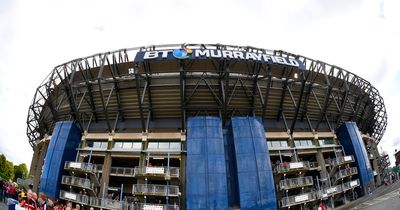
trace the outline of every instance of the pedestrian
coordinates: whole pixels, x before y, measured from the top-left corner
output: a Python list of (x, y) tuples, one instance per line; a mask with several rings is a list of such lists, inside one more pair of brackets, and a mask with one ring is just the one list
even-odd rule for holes
[(369, 185), (368, 188), (368, 194), (370, 198), (372, 195), (371, 189)]
[(322, 202), (320, 202), (318, 209), (319, 210), (325, 210), (324, 206)]
[(50, 208), (48, 208), (46, 195), (43, 193), (39, 193), (38, 203), (40, 210), (50, 210)]
[(3, 188), (4, 188), (3, 184), (3, 180), (0, 180), (0, 201), (3, 201)]

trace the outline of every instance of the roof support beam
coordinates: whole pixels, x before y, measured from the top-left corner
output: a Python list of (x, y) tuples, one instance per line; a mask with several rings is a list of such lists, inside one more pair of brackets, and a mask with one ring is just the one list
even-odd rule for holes
[(142, 132), (148, 132), (144, 129), (146, 129), (145, 121), (144, 119), (143, 106), (141, 100), (141, 93), (140, 88), (141, 90), (141, 85), (139, 71), (139, 67), (137, 63), (135, 63), (134, 70), (136, 86), (137, 96), (138, 105), (140, 117), (141, 123)]
[(105, 115), (107, 127), (109, 132), (113, 131), (112, 130), (112, 128), (110, 124), (109, 119), (107, 108), (107, 106), (105, 102), (104, 97), (102, 86), (103, 71), (104, 71), (105, 60), (107, 56), (105, 53), (101, 61), (100, 71), (99, 69), (98, 77), (97, 77), (99, 89), (100, 97), (102, 104), (103, 111)]
[(305, 87), (306, 86), (306, 82), (307, 80), (304, 75), (304, 70), (303, 72), (302, 70), (300, 75), (302, 79), (302, 83), (300, 92), (300, 96), (299, 96), (297, 104), (295, 113), (290, 129), (290, 133), (292, 136), (295, 126), (298, 116), (300, 109), (303, 96)]
[(262, 110), (262, 120), (265, 121), (267, 107), (268, 103), (269, 93), (270, 93), (271, 81), (272, 76), (271, 73), (271, 69), (270, 65), (267, 65), (266, 74), (268, 78), (267, 81), (266, 90), (265, 92), (263, 105)]
[(181, 129), (184, 131), (186, 131), (186, 102), (185, 104), (186, 98), (185, 90), (186, 88), (186, 75), (185, 64), (183, 60), (181, 60), (180, 63), (180, 70), (179, 68), (180, 74), (180, 92), (181, 110)]

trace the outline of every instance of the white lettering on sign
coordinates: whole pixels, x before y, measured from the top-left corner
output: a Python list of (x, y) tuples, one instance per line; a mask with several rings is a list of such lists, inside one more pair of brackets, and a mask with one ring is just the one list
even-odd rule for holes
[(76, 194), (72, 194), (72, 193), (65, 192), (64, 195), (65, 198), (72, 200), (76, 200), (76, 196), (77, 198)]
[[(184, 48), (191, 51), (186, 56), (178, 59), (193, 58), (209, 58), (232, 59), (242, 60), (255, 61), (269, 63), (279, 64), (297, 67), (304, 68), (304, 65), (297, 60), (292, 57), (284, 57), (256, 52), (252, 52), (232, 50), (208, 49), (194, 49)], [(175, 50), (162, 50), (158, 51), (154, 51), (138, 52), (135, 59), (135, 62), (140, 62), (144, 60), (159, 59), (165, 59), (172, 58), (168, 56)]]
[(163, 210), (163, 206), (157, 205), (149, 205), (145, 204), (143, 207), (143, 210)]
[(351, 161), (352, 159), (352, 157), (350, 156), (345, 156), (344, 159), (344, 161)]
[(144, 59), (153, 59), (158, 58), (159, 51), (158, 53), (158, 51), (147, 51), (149, 52), (145, 52), (144, 57)]
[(291, 162), (293, 163), (289, 163), (289, 168), (293, 169), (300, 168), (304, 167), (304, 166), (303, 162)]
[(164, 174), (165, 172), (164, 173), (164, 168), (162, 167), (146, 167), (146, 173), (151, 174)]
[(81, 163), (71, 162), (70, 162), (69, 166), (72, 168), (81, 168)]
[(331, 188), (327, 189), (326, 193), (327, 191), (328, 195), (329, 193), (333, 193), (337, 191), (336, 187)]
[(300, 202), (308, 200), (309, 198), (308, 194), (304, 194), (304, 195), (295, 196), (295, 202)]
[(358, 181), (356, 179), (355, 181), (351, 181), (350, 184), (351, 187), (353, 187), (358, 185)]

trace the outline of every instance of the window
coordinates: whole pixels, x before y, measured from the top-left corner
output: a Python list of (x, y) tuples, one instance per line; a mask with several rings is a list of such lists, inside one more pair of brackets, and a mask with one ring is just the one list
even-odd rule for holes
[(123, 142), (123, 144), (122, 148), (125, 149), (131, 149), (132, 147), (132, 142)]
[(314, 146), (312, 142), (312, 140), (295, 140), (294, 142), (296, 147), (305, 147)]
[(272, 141), (267, 141), (268, 143), (268, 147), (288, 147), (288, 144), (286, 140), (274, 140)]
[(173, 150), (181, 150), (181, 143), (179, 142), (170, 142), (170, 149)]
[(133, 150), (134, 149), (141, 150), (142, 148), (142, 143), (140, 142), (133, 142), (132, 145)]
[(114, 148), (122, 148), (123, 144), (122, 142), (115, 142), (114, 145), (113, 149)]
[(147, 150), (167, 150), (180, 151), (181, 149), (181, 143), (179, 142), (150, 142), (149, 141)]
[(335, 143), (333, 139), (321, 139), (323, 140), (319, 140), (319, 142), (320, 146), (327, 145), (335, 145)]
[(115, 143), (114, 141), (114, 145), (113, 148), (116, 149), (130, 149), (141, 150), (141, 144), (142, 146), (141, 142), (128, 142), (120, 141), (116, 141)]
[(106, 141), (87, 141), (87, 146), (88, 148), (99, 149), (107, 149), (108, 145), (108, 142)]

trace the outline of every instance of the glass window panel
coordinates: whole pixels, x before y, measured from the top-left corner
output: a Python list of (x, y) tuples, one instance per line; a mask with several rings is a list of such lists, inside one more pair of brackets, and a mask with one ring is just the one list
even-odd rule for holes
[(181, 150), (181, 143), (179, 142), (171, 142), (170, 145), (170, 149), (173, 150), (179, 150), (177, 151)]
[(280, 146), (280, 141), (272, 141), (272, 147), (280, 147), (281, 145)]
[(132, 142), (124, 142), (123, 144), (123, 148), (126, 149), (131, 149), (132, 147)]
[(158, 142), (149, 142), (148, 145), (148, 149), (157, 149), (158, 147)]
[(269, 148), (272, 147), (272, 142), (271, 141), (267, 141), (268, 146)]
[(132, 148), (135, 149), (141, 150), (142, 148), (142, 143), (140, 142), (133, 142), (132, 144)]
[(108, 145), (108, 142), (101, 142), (101, 144), (100, 148), (105, 149), (107, 149)]
[(161, 149), (169, 149), (169, 142), (159, 142), (158, 148)]
[(114, 148), (122, 148), (122, 142), (115, 142), (114, 144)]
[(301, 142), (299, 140), (295, 140), (294, 142), (296, 147), (301, 146)]
[(93, 142), (93, 148), (101, 148), (101, 142)]
[(284, 147), (288, 147), (288, 145), (287, 141), (281, 141), (281, 146)]

